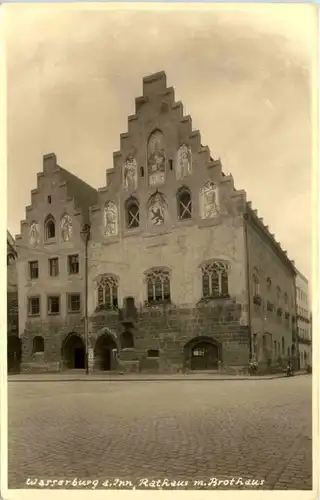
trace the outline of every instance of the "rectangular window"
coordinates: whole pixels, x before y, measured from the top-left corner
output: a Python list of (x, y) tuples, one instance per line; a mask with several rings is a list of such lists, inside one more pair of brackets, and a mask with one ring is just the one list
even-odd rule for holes
[(68, 273), (71, 274), (78, 274), (79, 272), (79, 255), (69, 255), (68, 258)]
[(28, 299), (28, 315), (31, 316), (35, 316), (40, 315), (40, 297), (31, 297), (29, 298)]
[(39, 270), (38, 261), (33, 261), (29, 262), (29, 275), (30, 279), (37, 279), (39, 276)]
[(57, 258), (51, 258), (53, 259), (49, 259), (49, 273), (51, 277), (55, 277), (59, 275), (59, 259)]
[(59, 314), (60, 312), (60, 297), (58, 296), (49, 296), (48, 299), (48, 314), (54, 315), (55, 314)]
[(81, 307), (80, 296), (80, 294), (68, 294), (68, 312), (79, 312)]

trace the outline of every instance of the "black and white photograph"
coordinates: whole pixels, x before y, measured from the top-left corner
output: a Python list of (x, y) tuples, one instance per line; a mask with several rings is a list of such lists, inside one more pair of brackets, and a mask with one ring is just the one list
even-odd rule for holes
[(6, 115), (6, 177), (2, 187), (7, 256), (6, 272), (3, 276), (3, 316), (1, 412), (1, 497), (5, 500), (30, 492), (30, 498), (43, 498), (49, 489), (60, 497), (80, 490), (82, 495), (127, 493), (146, 495), (161, 490), (197, 495), (201, 492), (288, 492), (310, 500), (319, 494), (315, 457), (318, 439), (318, 423), (317, 340), (313, 334), (317, 311), (313, 221), (317, 206), (315, 179), (317, 167), (316, 149), (317, 47), (317, 7), (311, 4), (249, 3), (82, 3), (1, 5)]

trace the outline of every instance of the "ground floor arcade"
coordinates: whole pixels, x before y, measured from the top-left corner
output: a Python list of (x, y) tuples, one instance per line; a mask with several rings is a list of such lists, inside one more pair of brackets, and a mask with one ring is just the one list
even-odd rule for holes
[(132, 335), (127, 332), (125, 337), (119, 336), (106, 328), (94, 339), (89, 336), (87, 346), (83, 333), (71, 332), (61, 339), (60, 348), (52, 349), (52, 342), (38, 335), (29, 344), (29, 350), (25, 349), (22, 358), (22, 371), (51, 371), (84, 370), (86, 366), (86, 357), (88, 353), (88, 367), (92, 371), (159, 372), (170, 372), (208, 370), (219, 370), (224, 366), (247, 366), (249, 359), (249, 346), (239, 342), (221, 342), (211, 335), (201, 335), (185, 340), (168, 342), (140, 339), (134, 340)]

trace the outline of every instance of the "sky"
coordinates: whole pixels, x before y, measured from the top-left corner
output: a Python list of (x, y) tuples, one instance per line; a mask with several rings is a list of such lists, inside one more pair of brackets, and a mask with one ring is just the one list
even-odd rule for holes
[(42, 170), (42, 155), (55, 151), (59, 164), (96, 188), (105, 186), (106, 170), (112, 167), (112, 153), (120, 147), (120, 133), (127, 132), (127, 117), (134, 113), (134, 99), (142, 94), (142, 77), (164, 69), (167, 75), (167, 85), (175, 88), (176, 100), (183, 101), (185, 114), (191, 114), (194, 129), (200, 129), (202, 145), (208, 145), (214, 158), (221, 158), (224, 172), (233, 174), (236, 188), (246, 190), (248, 198), (302, 273), (311, 279), (312, 225), (312, 82), (316, 27), (316, 9), (310, 5), (284, 4), (236, 4), (209, 6), (156, 5), (150, 6), (119, 5), (97, 10), (88, 5), (77, 8), (73, 5), (19, 5), (6, 5), (5, 18), (7, 49), (7, 222), (9, 231), (14, 235), (20, 233), (20, 222), (25, 216), (25, 208), (31, 201), (30, 191), (36, 187), (36, 174)]

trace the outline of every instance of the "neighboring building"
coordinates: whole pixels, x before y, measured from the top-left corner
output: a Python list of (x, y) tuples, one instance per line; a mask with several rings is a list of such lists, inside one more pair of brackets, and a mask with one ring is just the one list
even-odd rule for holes
[(312, 366), (312, 359), (311, 344), (312, 340), (311, 333), (311, 322), (312, 318), (309, 303), (309, 291), (307, 278), (297, 270), (296, 281), (296, 295), (297, 317), (298, 348), (299, 356), (300, 369), (305, 369), (308, 365)]
[(17, 274), (16, 263), (17, 253), (15, 247), (15, 243), (13, 238), (9, 231), (7, 231), (7, 367), (9, 372), (15, 371), (19, 371), (21, 356), (21, 352), (18, 329), (18, 293)]
[[(232, 176), (223, 174), (220, 160), (213, 160), (208, 147), (202, 146), (199, 130), (193, 131), (190, 116), (184, 116), (181, 102), (175, 101), (173, 88), (166, 85), (166, 75), (162, 72), (143, 78), (143, 96), (136, 99), (136, 114), (128, 118), (128, 132), (120, 135), (120, 151), (114, 153), (114, 167), (107, 171), (107, 185), (92, 196), (90, 212), (91, 236), (88, 252), (88, 272), (89, 352), (90, 368), (101, 370), (175, 371), (193, 369), (217, 369), (221, 367), (240, 370), (254, 357), (262, 364), (278, 364), (295, 354), (294, 342), (295, 318), (295, 267), (247, 201), (245, 191), (235, 189)], [(47, 187), (53, 173), (53, 157), (45, 158), (45, 168), (26, 220), (22, 225), (23, 243), (28, 249), (19, 260), (19, 292), (22, 302), (28, 298), (54, 294), (54, 283), (64, 291), (69, 284), (68, 277), (60, 276), (54, 279), (44, 275), (49, 250), (52, 257), (76, 252), (82, 258), (84, 245), (79, 237), (81, 223), (77, 224), (72, 242), (46, 247), (47, 219), (49, 212), (57, 220), (70, 209), (61, 203), (63, 196), (57, 196), (59, 214), (53, 212), (46, 199), (49, 194), (54, 198), (52, 188)], [(75, 322), (65, 308), (62, 314), (64, 322), (42, 309), (41, 321), (33, 317), (27, 321), (27, 310), (24, 304), (20, 316), (20, 325), (30, 357), (35, 336), (43, 335), (45, 356), (40, 362), (54, 370), (60, 365), (83, 368), (85, 348), (82, 321)], [(25, 278), (26, 266), (37, 260), (40, 267), (39, 285)], [(83, 293), (84, 281), (73, 281), (78, 293)], [(29, 283), (34, 283), (32, 291), (28, 289)], [(37, 237), (33, 237), (35, 226)]]
[[(69, 366), (75, 360), (70, 358), (68, 338), (73, 331), (83, 332), (84, 269), (84, 243), (81, 236), (81, 227), (88, 222), (89, 206), (96, 202), (98, 192), (57, 164), (55, 154), (44, 156), (43, 165), (43, 172), (38, 174), (37, 189), (32, 191), (32, 203), (26, 209), (26, 219), (21, 222), (21, 233), (16, 239), (18, 254), (17, 266), (19, 289), (19, 328), (22, 344), (22, 370), (59, 370), (63, 361)], [(81, 349), (75, 353), (79, 358), (82, 354)]]

